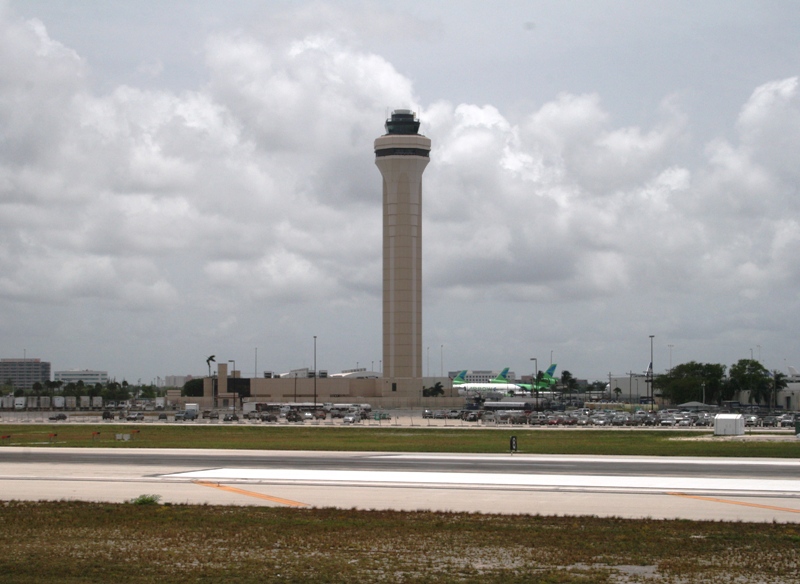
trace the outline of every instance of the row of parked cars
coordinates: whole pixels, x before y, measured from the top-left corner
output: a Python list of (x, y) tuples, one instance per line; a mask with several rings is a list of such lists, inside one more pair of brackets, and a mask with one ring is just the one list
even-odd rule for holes
[[(600, 426), (632, 427), (639, 426), (662, 427), (706, 427), (713, 426), (716, 414), (708, 412), (697, 412), (669, 409), (652, 412), (641, 410), (633, 413), (609, 410), (576, 409), (563, 412), (546, 411), (542, 412), (526, 412), (518, 410), (500, 410), (496, 411), (474, 410), (423, 410), (423, 418), (438, 419), (459, 419), (467, 421), (475, 421), (546, 426)], [(794, 427), (796, 417), (790, 413), (764, 415), (750, 414), (745, 415), (745, 425), (750, 426), (779, 427)]]

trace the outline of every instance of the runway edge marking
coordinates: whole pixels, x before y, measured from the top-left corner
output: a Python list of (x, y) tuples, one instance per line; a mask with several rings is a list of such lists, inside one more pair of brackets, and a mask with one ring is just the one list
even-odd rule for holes
[(668, 495), (685, 498), (728, 504), (765, 509), (793, 513), (800, 513), (800, 509), (795, 509), (776, 506), (745, 502), (697, 495), (692, 495), (676, 492), (669, 492)]
[(293, 507), (310, 507), (311, 505), (304, 503), (263, 494), (234, 487), (227, 486), (216, 483), (201, 480), (191, 481), (198, 485), (223, 490), (229, 492), (266, 500), (288, 506)]

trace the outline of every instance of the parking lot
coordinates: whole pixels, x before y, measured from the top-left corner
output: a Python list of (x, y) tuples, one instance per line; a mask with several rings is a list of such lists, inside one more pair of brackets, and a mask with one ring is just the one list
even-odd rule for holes
[[(543, 412), (464, 410), (449, 409), (433, 410), (404, 410), (347, 412), (337, 417), (321, 410), (313, 412), (253, 412), (245, 415), (241, 412), (210, 410), (197, 413), (196, 419), (180, 411), (152, 411), (144, 412), (122, 411), (82, 411), (62, 412), (44, 411), (0, 412), (0, 423), (22, 423), (45, 424), (77, 423), (217, 425), (330, 426), (369, 427), (494, 428), (569, 429), (567, 428), (633, 430), (639, 428), (668, 430), (672, 429), (708, 431), (713, 427), (713, 415), (702, 413), (684, 413), (667, 410), (654, 414), (644, 412), (633, 414), (622, 412), (577, 410), (565, 412)], [(749, 433), (794, 435), (796, 416), (790, 413), (765, 418), (753, 415), (745, 416), (746, 428)]]

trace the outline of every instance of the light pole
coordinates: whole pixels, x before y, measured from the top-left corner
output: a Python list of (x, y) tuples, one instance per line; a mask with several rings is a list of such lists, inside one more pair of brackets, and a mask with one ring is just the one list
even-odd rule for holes
[(229, 376), (231, 379), (231, 387), (229, 388), (229, 392), (234, 393), (233, 400), (233, 412), (235, 415), (236, 409), (236, 395), (234, 391), (235, 387), (235, 372), (236, 368), (235, 364), (235, 360), (228, 360), (229, 363), (233, 363), (233, 367)]
[(440, 345), (440, 377), (443, 377), (443, 345), (444, 344)]
[(315, 335), (313, 336), (314, 342), (314, 409), (316, 412), (317, 392), (317, 370), (316, 355), (317, 351), (316, 346), (317, 336)]
[(672, 372), (672, 349), (674, 345), (672, 344), (668, 344), (669, 350), (669, 369), (670, 375)]
[(534, 377), (533, 381), (532, 388), (535, 393), (536, 399), (536, 410), (538, 411), (539, 407), (538, 400), (538, 389), (537, 385), (538, 377), (538, 359), (534, 357), (529, 359), (534, 361), (535, 367)]
[(653, 345), (654, 335), (649, 335), (650, 341), (651, 356), (649, 371), (649, 384), (650, 382), (649, 391), (649, 397), (652, 405), (654, 401), (653, 384), (654, 369), (653, 366)]

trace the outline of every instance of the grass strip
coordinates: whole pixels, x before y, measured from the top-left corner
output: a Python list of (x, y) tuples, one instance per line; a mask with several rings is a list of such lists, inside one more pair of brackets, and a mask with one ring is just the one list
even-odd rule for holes
[(112, 504), (73, 502), (37, 503), (9, 502), (0, 504), (0, 526), (5, 536), (0, 561), (0, 579), (6, 583), (23, 584), (56, 581), (64, 583), (91, 582), (141, 583), (160, 582), (406, 582), (474, 582), (491, 583), (542, 582), (654, 582), (711, 583), (800, 582), (800, 525), (560, 517), (482, 515), (478, 514), (249, 507), (163, 505), (138, 503)]
[[(519, 453), (544, 454), (748, 457), (800, 458), (800, 440), (772, 441), (730, 440), (723, 437), (713, 437), (711, 432), (633, 430), (563, 430), (519, 428), (486, 430), (460, 429), (297, 426), (286, 427), (251, 425), (205, 425), (43, 424), (0, 425), (0, 435), (9, 436), (0, 446), (97, 447), (122, 448), (179, 448), (338, 451), (486, 453), (508, 453), (510, 437), (516, 435)], [(117, 434), (129, 436), (129, 440), (117, 440)]]

